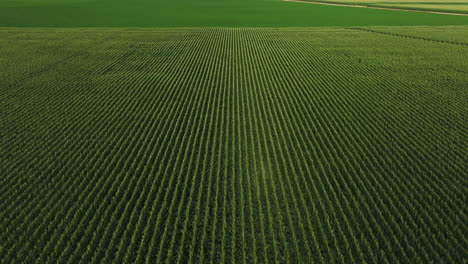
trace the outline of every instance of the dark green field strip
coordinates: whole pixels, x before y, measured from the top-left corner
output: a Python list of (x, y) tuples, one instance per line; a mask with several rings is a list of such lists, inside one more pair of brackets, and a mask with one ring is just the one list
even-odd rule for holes
[[(1, 67), (3, 76), (12, 76), (7, 84), (1, 83), (0, 118), (0, 253), (3, 263), (30, 262), (221, 263), (369, 262), (374, 263), (458, 263), (463, 262), (467, 245), (466, 170), (468, 152), (467, 125), (468, 50), (466, 46), (345, 29), (217, 29), (102, 30), (70, 31), (38, 30), (46, 45), (59, 47), (55, 53), (34, 62), (34, 68), (25, 60), (19, 60), (15, 68)], [(30, 45), (29, 35), (40, 34), (30, 30), (4, 30), (0, 45), (7, 55), (7, 64), (24, 54), (40, 51), (40, 44)], [(39, 72), (18, 82), (19, 72), (26, 76), (32, 72)], [(79, 51), (83, 52), (69, 60), (63, 59)], [(442, 32), (436, 39), (448, 39)], [(3, 43), (17, 42), (14, 48)]]
[(468, 25), (468, 16), (445, 15), (406, 11), (348, 7), (272, 0), (199, 0), (195, 1), (187, 0), (140, 0), (136, 3), (130, 0), (87, 0), (83, 1), (69, 0), (65, 1), (51, 0), (32, 1), (18, 0), (0, 1), (0, 27), (96, 28), (115, 27), (113, 28), (144, 27), (148, 28), (175, 27), (284, 27), (335, 26), (345, 27), (356, 26), (417, 26)]

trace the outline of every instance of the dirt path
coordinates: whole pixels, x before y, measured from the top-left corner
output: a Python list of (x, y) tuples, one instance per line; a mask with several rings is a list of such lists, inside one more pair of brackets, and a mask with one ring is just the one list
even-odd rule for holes
[(395, 8), (379, 7), (367, 6), (363, 5), (345, 4), (332, 3), (324, 2), (314, 2), (310, 1), (294, 0), (283, 0), (281, 1), (296, 2), (314, 4), (327, 5), (338, 6), (349, 7), (366, 8), (375, 9), (388, 10), (401, 11), (416, 12), (425, 13), (438, 14), (449, 15), (464, 16), (468, 16), (468, 14), (459, 13), (443, 12), (433, 11), (417, 10), (411, 9)]

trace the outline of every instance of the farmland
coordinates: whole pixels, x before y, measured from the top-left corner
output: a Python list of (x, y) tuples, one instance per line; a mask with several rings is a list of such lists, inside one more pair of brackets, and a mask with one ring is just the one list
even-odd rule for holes
[(452, 0), (448, 1), (444, 0), (413, 0), (409, 1), (395, 0), (310, 0), (311, 2), (326, 3), (346, 4), (355, 5), (359, 5), (371, 7), (393, 8), (411, 10), (418, 10), (435, 11), (444, 12), (461, 13), (468, 14), (468, 0)]
[[(422, 263), (466, 263), (468, 240), (468, 176), (468, 16), (461, 16), (268, 0), (32, 0), (0, 0), (0, 263)], [(468, 3), (464, 0), (438, 1), (426, 0), (340, 0), (328, 2), (360, 4), (370, 6), (464, 13)]]
[(385, 10), (381, 10), (320, 5), (304, 3), (293, 3), (280, 0), (139, 0), (133, 2), (128, 0), (2, 0), (0, 4), (0, 27), (94, 28), (99, 27), (125, 28), (132, 27), (144, 28), (203, 27), (302, 27), (339, 26), (343, 27), (354, 26), (417, 26), (468, 25), (468, 17), (443, 16), (432, 14)]
[(468, 124), (468, 26), (372, 27), (214, 28), (7, 28), (0, 28), (0, 215), (0, 262), (7, 263), (144, 263), (430, 263), (464, 263), (468, 239), (466, 194), (467, 190)]

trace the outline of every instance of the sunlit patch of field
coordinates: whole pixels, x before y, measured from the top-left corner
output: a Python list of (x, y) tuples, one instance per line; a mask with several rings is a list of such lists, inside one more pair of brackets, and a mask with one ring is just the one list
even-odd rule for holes
[(464, 12), (468, 12), (468, 0), (455, 0), (443, 1), (439, 0), (435, 1), (427, 0), (316, 0), (318, 1), (313, 0), (312, 2), (324, 2), (337, 3), (369, 6), (380, 7), (396, 8), (407, 9), (422, 10), (435, 11)]

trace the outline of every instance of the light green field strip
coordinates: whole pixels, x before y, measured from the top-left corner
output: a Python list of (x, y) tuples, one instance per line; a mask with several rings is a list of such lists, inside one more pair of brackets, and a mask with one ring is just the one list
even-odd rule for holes
[[(338, 5), (362, 6), (367, 7), (395, 9), (408, 10), (419, 11), (438, 12), (442, 13), (444, 12), (465, 14), (468, 15), (468, 0), (441, 1), (421, 0), (361, 0), (299, 0), (302, 2), (308, 2), (329, 4)], [(293, 0), (285, 0), (288, 1), (295, 1)]]
[(468, 0), (449, 0), (445, 1), (437, 0), (339, 0), (333, 1), (329, 0), (325, 0), (322, 2), (339, 2), (353, 4), (426, 4), (430, 3), (437, 4), (468, 4)]
[(468, 49), (465, 36), (455, 37), (467, 27), (330, 28), (256, 29), (245, 28), (82, 30), (0, 28), (1, 69), (0, 98), (0, 254), (3, 263), (207, 263), (346, 263), (429, 263), (460, 263), (464, 261), (467, 238), (466, 169), (468, 150), (466, 137), (468, 130)]
[(400, 8), (413, 9), (427, 10), (444, 11), (448, 11), (464, 13), (468, 13), (468, 3), (467, 3), (463, 5), (437, 4), (385, 4), (385, 6), (392, 7)]

